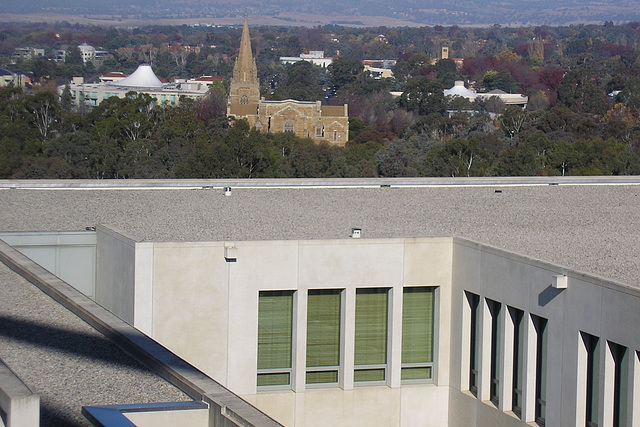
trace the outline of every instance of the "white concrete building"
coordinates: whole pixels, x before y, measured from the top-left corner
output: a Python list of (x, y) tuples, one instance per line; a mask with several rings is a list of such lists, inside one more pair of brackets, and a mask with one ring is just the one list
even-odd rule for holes
[(42, 48), (26, 47), (28, 48), (15, 48), (12, 56), (14, 60), (16, 59), (29, 60), (37, 58), (45, 58), (45, 50)]
[(5, 69), (0, 69), (0, 87), (24, 87), (27, 80), (28, 80), (26, 76), (20, 73), (14, 73)]
[[(90, 106), (97, 106), (105, 99), (112, 97), (122, 98), (129, 92), (145, 93), (152, 97), (157, 104), (178, 105), (181, 96), (193, 99), (201, 99), (209, 93), (210, 87), (205, 83), (164, 83), (159, 80), (149, 64), (141, 64), (136, 71), (127, 77), (123, 77), (120, 73), (112, 73), (102, 78), (100, 83), (86, 83), (82, 77), (75, 77), (69, 85), (73, 104), (77, 106), (84, 104)], [(60, 97), (67, 85), (62, 85), (57, 88)]]
[(638, 399), (640, 330), (626, 326), (638, 320), (639, 290), (460, 238), (193, 242), (143, 242), (100, 226), (97, 233), (98, 246), (97, 301), (287, 426), (352, 425), (419, 426), (556, 425), (583, 425), (590, 416), (597, 425), (629, 425), (639, 412)]
[(333, 61), (332, 57), (324, 58), (324, 51), (311, 51), (307, 54), (303, 53), (298, 57), (280, 57), (279, 60), (281, 64), (290, 64), (295, 63), (301, 61), (306, 61), (325, 68), (329, 66)]
[(453, 97), (457, 96), (472, 100), (478, 98), (486, 100), (496, 95), (506, 105), (517, 105), (525, 108), (528, 101), (528, 97), (520, 94), (509, 94), (501, 90), (494, 90), (484, 93), (477, 93), (466, 88), (463, 81), (456, 81), (454, 87), (451, 88), (444, 91), (444, 95)]
[[(242, 182), (238, 184), (268, 188), (218, 192), (217, 186), (236, 185), (213, 181), (172, 183), (190, 186), (188, 191), (151, 192), (154, 182), (137, 182), (116, 190), (61, 192), (64, 207), (93, 205), (93, 198), (117, 200), (123, 205), (108, 218), (124, 227), (96, 225), (94, 300), (286, 426), (366, 425), (395, 426), (640, 426), (640, 328), (640, 288), (460, 237), (416, 237), (420, 223), (437, 228), (437, 216), (449, 217), (452, 212), (495, 212), (491, 218), (466, 219), (473, 227), (457, 224), (456, 230), (486, 229), (493, 240), (508, 243), (529, 240), (539, 245), (539, 253), (556, 260), (589, 242), (610, 257), (584, 252), (596, 260), (589, 269), (622, 265), (637, 271), (636, 238), (611, 225), (626, 221), (634, 224), (639, 214), (629, 208), (638, 186), (614, 180), (615, 186), (580, 187), (575, 179), (521, 181), (523, 187), (486, 188), (492, 183), (476, 180), (476, 189), (458, 189), (464, 180), (445, 180), (430, 184), (452, 188), (412, 188), (425, 180), (406, 183), (407, 188), (387, 188), (400, 180), (323, 183), (324, 189), (301, 189), (315, 185), (310, 181)], [(363, 235), (354, 229), (350, 239), (321, 235), (345, 218), (363, 225)], [(156, 210), (148, 217), (171, 225), (170, 229), (148, 224), (155, 232), (146, 232), (143, 218), (146, 208), (160, 204), (169, 211), (179, 205), (181, 213), (172, 216)], [(45, 192), (15, 190), (4, 192), (5, 202), (40, 200)], [(406, 206), (408, 210), (385, 216), (364, 207), (389, 204)], [(595, 196), (607, 215), (605, 222), (584, 218), (583, 209), (595, 209)], [(618, 252), (603, 243), (610, 233), (617, 233)], [(399, 217), (410, 221), (394, 230)], [(215, 184), (216, 191), (204, 191), (206, 183)], [(273, 231), (283, 239), (263, 238)], [(506, 209), (514, 209), (514, 216), (501, 216)], [(606, 225), (613, 227), (599, 233), (595, 228)], [(455, 198), (450, 211), (445, 197)], [(24, 216), (38, 216), (26, 207)]]
[(371, 77), (377, 80), (384, 78), (394, 78), (393, 72), (391, 69), (374, 67), (368, 65), (364, 65), (364, 72), (369, 72)]

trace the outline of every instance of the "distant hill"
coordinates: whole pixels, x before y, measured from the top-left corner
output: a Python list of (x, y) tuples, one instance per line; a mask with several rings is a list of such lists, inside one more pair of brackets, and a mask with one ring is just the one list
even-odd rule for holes
[(569, 0), (488, 0), (460, 0), (456, 2), (443, 2), (439, 0), (396, 0), (391, 2), (376, 0), (270, 0), (157, 0), (153, 1), (133, 0), (96, 0), (89, 2), (82, 0), (32, 0), (28, 2), (4, 2), (2, 14), (22, 14), (79, 16), (90, 19), (104, 19), (117, 21), (136, 20), (175, 20), (189, 22), (196, 20), (214, 23), (218, 20), (241, 17), (246, 11), (256, 24), (260, 16), (285, 25), (324, 25), (328, 24), (377, 26), (430, 25), (488, 26), (495, 24), (515, 26), (544, 25), (555, 26), (568, 24), (640, 21), (640, 5), (638, 0), (609, 0), (591, 1)]

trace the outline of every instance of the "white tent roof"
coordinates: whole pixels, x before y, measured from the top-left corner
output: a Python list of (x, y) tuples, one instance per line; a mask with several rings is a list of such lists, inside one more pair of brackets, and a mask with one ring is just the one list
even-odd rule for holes
[(134, 73), (119, 81), (107, 83), (114, 86), (127, 87), (162, 88), (164, 85), (157, 77), (149, 64), (141, 64)]
[(465, 87), (463, 81), (456, 81), (454, 86), (450, 89), (444, 91), (444, 96), (459, 96), (467, 98), (473, 98), (477, 96), (476, 93), (471, 91)]

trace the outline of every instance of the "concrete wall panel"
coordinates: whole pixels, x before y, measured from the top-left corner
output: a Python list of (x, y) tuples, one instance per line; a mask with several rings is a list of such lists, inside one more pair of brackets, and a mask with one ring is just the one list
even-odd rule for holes
[(114, 230), (104, 226), (98, 226), (96, 230), (97, 246), (97, 271), (95, 300), (110, 311), (130, 324), (134, 324), (134, 297), (135, 275), (135, 248), (136, 238), (120, 231)]
[(403, 283), (403, 255), (404, 247), (403, 240), (399, 239), (380, 240), (376, 239), (367, 239), (357, 240), (316, 241), (312, 240), (299, 242), (299, 286), (303, 288), (320, 287), (389, 287), (396, 283)]
[(224, 248), (222, 243), (186, 243), (182, 244), (156, 243), (154, 247), (153, 328), (153, 338), (158, 341), (222, 383), (226, 383), (227, 367), (228, 319), (229, 315), (228, 274), (228, 264), (224, 258)]

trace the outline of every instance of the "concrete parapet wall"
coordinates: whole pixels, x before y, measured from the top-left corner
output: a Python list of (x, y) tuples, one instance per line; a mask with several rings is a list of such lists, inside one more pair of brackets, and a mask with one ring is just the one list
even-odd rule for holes
[(40, 398), (25, 384), (0, 360), (0, 426), (11, 427), (35, 427), (39, 426), (40, 412)]
[(194, 400), (203, 401), (210, 406), (210, 425), (214, 427), (241, 426), (279, 426), (280, 424), (196, 368), (75, 289), (0, 240), (0, 261), (86, 322), (145, 366), (154, 373), (180, 389)]

